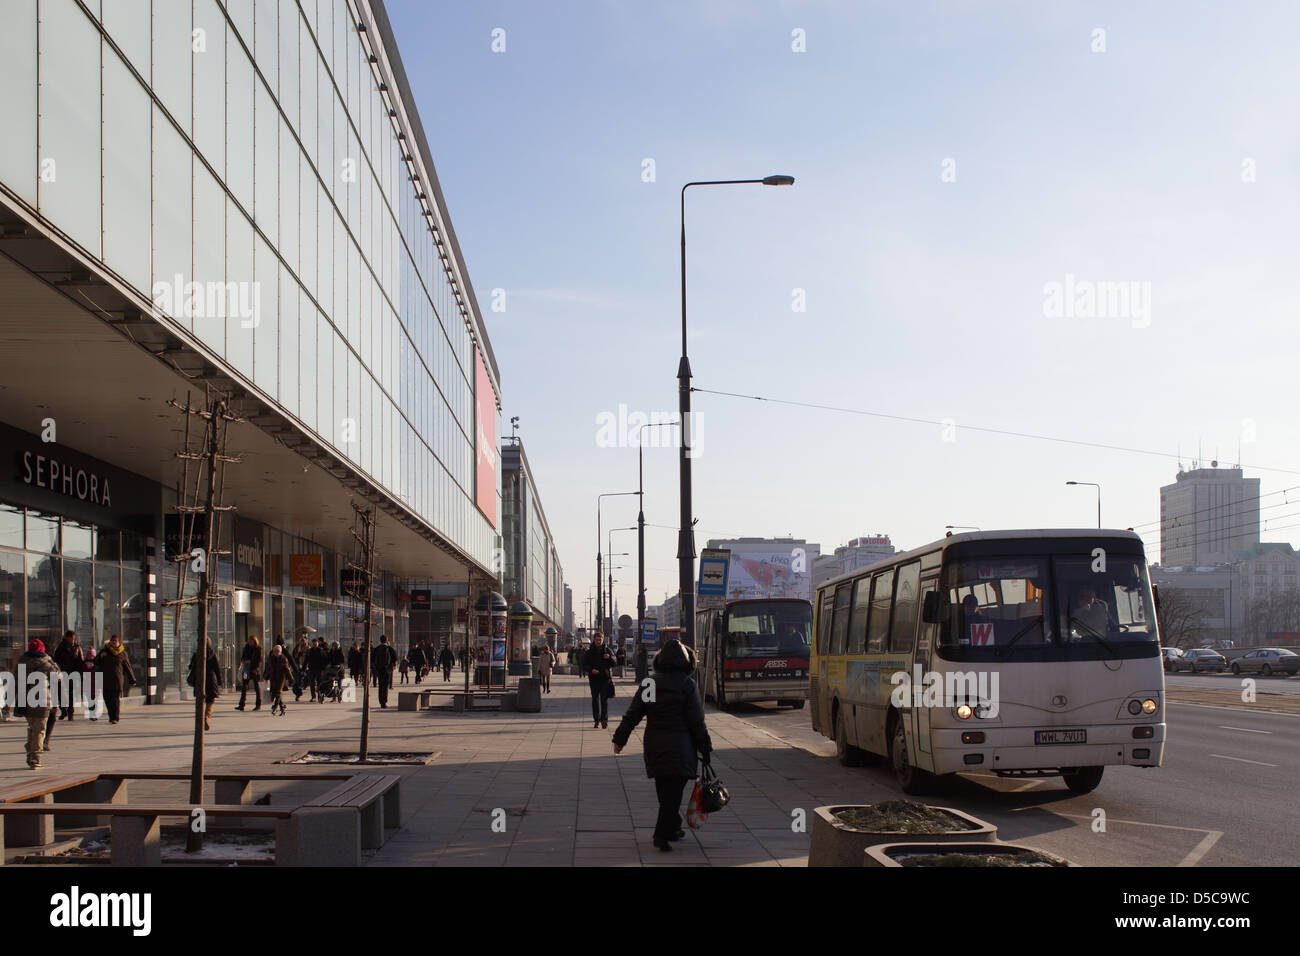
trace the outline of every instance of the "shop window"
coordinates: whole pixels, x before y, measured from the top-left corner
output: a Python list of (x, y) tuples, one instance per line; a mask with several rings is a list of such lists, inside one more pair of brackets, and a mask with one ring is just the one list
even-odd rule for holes
[(26, 515), (26, 533), (28, 550), (37, 551), (48, 554), (57, 554), (59, 550), (59, 535), (58, 518), (30, 511)]
[(24, 548), (24, 513), (21, 507), (0, 504), (0, 546), (4, 546), (19, 549)]
[(27, 614), (27, 640), (39, 639), (52, 649), (51, 641), (61, 633), (60, 596), (58, 558), (46, 556), (29, 555), (26, 568)]
[(12, 668), (14, 659), (25, 650), (26, 643), (25, 622), (25, 593), (24, 580), (25, 560), (23, 555), (0, 551), (0, 665)]
[(93, 530), (91, 526), (64, 519), (62, 533), (62, 553), (64, 557), (86, 560), (93, 558)]

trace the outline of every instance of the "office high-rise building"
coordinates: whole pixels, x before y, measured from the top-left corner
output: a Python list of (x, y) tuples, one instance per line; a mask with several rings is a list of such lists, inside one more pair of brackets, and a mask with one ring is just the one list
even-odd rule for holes
[(1250, 549), (1260, 541), (1260, 479), (1245, 478), (1241, 468), (1219, 468), (1216, 461), (1211, 467), (1179, 471), (1174, 482), (1160, 489), (1161, 513), (1161, 565), (1165, 567), (1188, 566), (1209, 566), (1233, 560), (1234, 552)]

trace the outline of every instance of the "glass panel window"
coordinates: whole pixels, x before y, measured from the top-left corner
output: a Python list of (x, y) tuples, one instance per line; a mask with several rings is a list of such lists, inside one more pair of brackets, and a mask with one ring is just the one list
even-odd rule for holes
[(73, 630), (77, 633), (78, 641), (84, 646), (87, 639), (93, 632), (93, 620), (94, 598), (92, 587), (92, 565), (88, 562), (63, 560), (63, 628)]
[[(220, 177), (224, 177), (226, 166), (226, 59), (227, 29), (225, 20), (215, 0), (194, 0), (195, 29), (203, 29), (204, 42), (201, 48), (193, 51), (194, 140), (198, 149)], [(145, 77), (149, 75), (146, 65)]]
[(0, 504), (0, 546), (22, 549), (24, 545), (24, 513), (22, 507)]
[(251, 332), (254, 337), (254, 379), (257, 385), (272, 398), (278, 398), (278, 371), (279, 367), (278, 344), (278, 295), (280, 266), (272, 250), (259, 235), (256, 239), (257, 254), (254, 293), (255, 306)]
[[(26, 534), (28, 550), (57, 555), (59, 551), (59, 518), (28, 510), (26, 517)], [(37, 479), (41, 481), (41, 475), (38, 467), (35, 471)]]
[(256, 85), (255, 109), (255, 189), (254, 220), (260, 230), (273, 243), (278, 241), (279, 232), (278, 219), (279, 208), (278, 187), (279, 168), (278, 139), (280, 120), (275, 104), (265, 86), (259, 81)]
[(334, 424), (334, 332), (327, 319), (318, 313), (316, 374), (317, 378), (317, 431), (328, 443), (333, 444), (337, 441), (337, 431)]
[(81, 559), (89, 559), (93, 557), (93, 530), (91, 526), (64, 519), (62, 527), (62, 553), (65, 557)]
[(299, 244), (301, 263), (298, 272), (307, 291), (314, 296), (317, 288), (317, 247), (319, 239), (317, 221), (317, 185), (314, 173), (305, 155), (300, 154), (300, 237)]
[(0, 667), (7, 667), (12, 673), (15, 658), (26, 650), (25, 595), (25, 560), (23, 554), (0, 552)]
[(27, 562), (27, 640), (41, 639), (50, 650), (61, 633), (59, 574), (59, 561), (58, 557), (29, 555)]
[(280, 36), (279, 45), (279, 102), (291, 126), (297, 130), (299, 122), (299, 34), (301, 18), (295, 0), (279, 0), (279, 13), (278, 28)]
[(190, 282), (191, 272), (193, 214), (191, 195), (192, 152), (159, 108), (153, 109), (153, 205), (154, 273), (153, 302), (159, 310), (187, 328), (193, 327), (186, 305), (186, 285)]
[(101, 44), (99, 33), (74, 0), (46, 0), (41, 4), (40, 47), (40, 156), (43, 174), (38, 188), (40, 212), (95, 256), (101, 256), (101, 179), (100, 152)]
[[(151, 73), (151, 48), (152, 26), (150, 5), (134, 0), (101, 0), (102, 12), (102, 22), (108, 34), (123, 52), (138, 74), (148, 80)], [(12, 11), (6, 17), (6, 32), (14, 28), (14, 17)], [(12, 67), (12, 62), (6, 58), (6, 68)]]
[(192, 4), (188, 2), (153, 3), (152, 83), (153, 89), (170, 115), (187, 134), (191, 132), (192, 14)]
[(278, 93), (278, 4), (272, 0), (255, 3), (255, 33), (254, 54), (257, 65), (273, 94)]
[(306, 154), (314, 162), (317, 158), (318, 135), (317, 112), (317, 93), (318, 89), (317, 68), (320, 59), (316, 54), (313, 40), (305, 22), (299, 18), (300, 28), (299, 58), (300, 64), (299, 79), (300, 99), (298, 131)]
[(140, 564), (144, 561), (146, 554), (146, 542), (144, 536), (130, 532), (123, 532), (121, 536), (122, 560), (124, 565)]
[(297, 354), (299, 365), (300, 418), (308, 427), (319, 431), (317, 418), (319, 401), (316, 370), (318, 358), (317, 353), (317, 338), (318, 322), (317, 311), (305, 294), (300, 294), (299, 346)]
[[(146, 651), (147, 633), (147, 597), (143, 572), (124, 569), (122, 575), (120, 636), (130, 658), (134, 675), (142, 688), (146, 686), (148, 676)], [(176, 586), (173, 578), (172, 591), (164, 598), (161, 590), (163, 578), (159, 576), (159, 600), (174, 599)], [(174, 620), (173, 611), (159, 612), (159, 619)], [(188, 667), (188, 658), (184, 663)]]
[(299, 287), (287, 269), (281, 268), (280, 273), (279, 317), (279, 403), (292, 414), (297, 415), (299, 410), (298, 374), (299, 352), (298, 325)]
[(94, 557), (97, 562), (118, 562), (120, 558), (120, 536), (119, 532), (103, 528), (98, 526), (95, 531), (95, 548)]
[(195, 279), (203, 293), (201, 302), (196, 299), (194, 305), (193, 331), (205, 342), (224, 355), (226, 345), (226, 320), (232, 305), (238, 306), (237, 290), (234, 303), (227, 303), (226, 268), (226, 193), (219, 183), (202, 163), (196, 160), (195, 167), (193, 214), (195, 243)]
[(233, 202), (227, 199), (227, 281), (226, 359), (248, 378), (253, 379), (253, 316), (255, 300), (253, 283), (254, 275), (254, 235), (251, 225)]
[(343, 443), (341, 434), (342, 420), (350, 415), (349, 406), (348, 375), (348, 352), (346, 346), (338, 332), (334, 329), (333, 334), (335, 340), (333, 346), (334, 368), (334, 413), (332, 421), (332, 443), (346, 453), (350, 449), (355, 449), (355, 445), (348, 445)]
[[(0, 126), (5, 132), (4, 148), (0, 150), (0, 179), (22, 198), (33, 205), (37, 204), (37, 15), (36, 0), (13, 0), (6, 4), (4, 29), (0, 31), (0, 62), (4, 63), (5, 77), (0, 89)], [(148, 40), (146, 11), (146, 50)]]
[(151, 106), (148, 94), (111, 49), (106, 49), (103, 72), (104, 101), (112, 104), (112, 112), (103, 119), (103, 197), (104, 261), (142, 292), (150, 289), (151, 216), (150, 149)]
[(238, 43), (230, 41), (227, 45), (227, 93), (226, 138), (227, 162), (226, 183), (233, 195), (246, 210), (254, 209), (254, 75), (252, 65)]
[(121, 634), (121, 605), (122, 601), (120, 567), (115, 564), (103, 564), (96, 562), (94, 566), (94, 598), (92, 610), (93, 644), (97, 652), (104, 646), (111, 634)]
[(298, 202), (300, 189), (299, 168), (300, 152), (287, 124), (281, 119), (279, 123), (280, 159), (279, 182), (277, 189), (280, 202), (278, 250), (288, 266), (296, 272), (300, 269), (299, 216)]

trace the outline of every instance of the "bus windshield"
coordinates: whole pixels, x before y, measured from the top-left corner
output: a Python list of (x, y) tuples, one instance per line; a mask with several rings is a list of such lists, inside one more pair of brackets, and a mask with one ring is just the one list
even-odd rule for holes
[(726, 638), (722, 655), (727, 658), (782, 657), (807, 658), (810, 654), (811, 605), (795, 601), (747, 601), (730, 605), (727, 610), (724, 628)]
[(1135, 556), (1081, 554), (1077, 555), (1035, 555), (968, 558), (952, 562), (945, 567), (939, 652), (946, 658), (987, 660), (1009, 659), (1034, 660), (1095, 659), (1150, 656), (1157, 646), (1154, 610), (1144, 562)]

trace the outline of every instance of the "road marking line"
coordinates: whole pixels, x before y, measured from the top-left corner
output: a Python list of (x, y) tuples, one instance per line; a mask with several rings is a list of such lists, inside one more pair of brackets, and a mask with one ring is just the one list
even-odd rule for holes
[[(1197, 828), (1140, 821), (1115, 819), (1107, 817), (1108, 824), (1116, 823), (1186, 831), (1188, 832), (1215, 833), (1222, 835), (1221, 831), (1214, 831), (1203, 828)], [(1076, 819), (1090, 821), (1094, 819), (1091, 815), (1070, 814), (1060, 813), (1059, 816)], [(1028, 808), (1032, 809), (1042, 809), (1040, 808)]]
[(1274, 716), (1300, 717), (1300, 714), (1287, 711), (1273, 710), (1250, 704), (1230, 705), (1220, 705), (1188, 702), (1171, 699), (1166, 699), (1166, 704), (1172, 705), (1213, 709), (1227, 709), (1242, 712), (1249, 712)]
[(1228, 729), (1237, 731), (1261, 734), (1272, 734), (1273, 732), (1269, 731), (1245, 728), (1238, 727), (1227, 725), (1219, 725), (1219, 729)]
[(1196, 866), (1222, 836), (1222, 831), (1208, 831), (1206, 837), (1176, 866), (1181, 867), (1191, 867)]
[(1208, 756), (1240, 762), (1275, 768), (1280, 765), (1242, 758), (1224, 755), (1214, 754), (1209, 754)]

